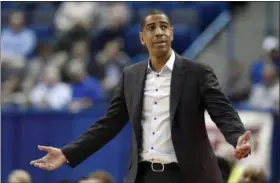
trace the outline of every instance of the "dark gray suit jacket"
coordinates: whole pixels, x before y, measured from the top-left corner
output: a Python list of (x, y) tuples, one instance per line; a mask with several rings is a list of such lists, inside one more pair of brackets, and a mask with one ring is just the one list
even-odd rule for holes
[[(211, 117), (223, 134), (228, 142), (235, 147), (237, 143), (238, 137), (245, 133), (244, 127), (237, 113), (232, 107), (229, 101), (221, 90), (216, 77), (212, 69), (205, 65), (190, 61), (176, 54), (174, 68), (172, 72), (170, 102), (170, 115), (172, 140), (174, 145), (175, 151), (181, 171), (186, 183), (223, 183), (221, 173), (218, 167), (217, 161), (210, 144), (205, 126), (204, 113), (206, 109)], [(133, 132), (133, 137), (131, 155), (128, 165), (128, 172), (125, 183), (134, 183), (137, 174), (138, 162), (142, 144), (142, 133), (141, 120), (143, 95), (148, 61), (139, 62), (124, 69), (120, 84), (117, 88), (108, 110), (106, 116), (96, 122), (83, 134), (76, 140), (61, 149), (69, 161), (70, 166), (75, 167), (106, 144), (118, 134), (128, 121), (132, 122)]]

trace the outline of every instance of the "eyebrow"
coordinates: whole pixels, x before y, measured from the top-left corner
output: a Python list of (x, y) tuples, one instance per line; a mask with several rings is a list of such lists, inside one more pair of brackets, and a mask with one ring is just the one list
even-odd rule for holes
[[(147, 23), (145, 27), (151, 26), (157, 24), (155, 23), (148, 23), (148, 25)], [(169, 25), (169, 23), (165, 21), (160, 21), (160, 24), (164, 24)]]

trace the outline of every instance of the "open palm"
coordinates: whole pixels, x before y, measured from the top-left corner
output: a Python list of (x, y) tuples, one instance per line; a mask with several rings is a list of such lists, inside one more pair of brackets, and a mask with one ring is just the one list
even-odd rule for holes
[(40, 146), (39, 144), (38, 148), (39, 150), (47, 152), (47, 154), (43, 157), (39, 159), (31, 161), (30, 164), (36, 167), (38, 167), (45, 170), (51, 171), (56, 169), (60, 167), (65, 163), (67, 162), (67, 161), (64, 155), (60, 149), (58, 148), (44, 146)]

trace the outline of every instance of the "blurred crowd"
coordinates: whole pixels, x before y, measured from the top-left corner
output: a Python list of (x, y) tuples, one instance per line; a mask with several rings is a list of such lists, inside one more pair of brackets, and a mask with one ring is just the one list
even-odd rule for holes
[(279, 89), (280, 67), (280, 59), (279, 38), (270, 35), (264, 38), (262, 45), (263, 50), (263, 54), (257, 60), (253, 62), (249, 70), (250, 71), (245, 70), (241, 61), (235, 60), (231, 61), (229, 78), (224, 88), (225, 92), (229, 97), (229, 98), (236, 106), (251, 107), (259, 109), (263, 109), (274, 110), (279, 111)]
[[(34, 31), (25, 25), (25, 15), (23, 11), (15, 11), (10, 14), (8, 20), (8, 26), (2, 30), (1, 49), (1, 80), (2, 92), (1, 97), (2, 109), (11, 108), (15, 106), (26, 107), (33, 107), (36, 109), (49, 109), (56, 110), (69, 109), (77, 111), (90, 107), (99, 101), (108, 99), (118, 82), (122, 69), (130, 63), (130, 57), (122, 51), (123, 41), (122, 43), (121, 35), (130, 20), (130, 10), (126, 4), (121, 2), (110, 2), (102, 4), (93, 2), (62, 2), (55, 13), (53, 22), (55, 39), (42, 41), (37, 36)], [(97, 32), (102, 29), (102, 33)]]
[[(71, 180), (62, 180), (55, 183), (115, 183), (115, 180), (108, 172), (101, 170), (90, 173), (87, 177), (82, 177), (78, 180), (77, 181)], [(26, 171), (21, 169), (18, 169), (13, 171), (9, 174), (7, 183), (34, 183), (30, 174)]]
[[(122, 36), (133, 19), (133, 13), (127, 3), (121, 2), (61, 2), (54, 14), (53, 21), (54, 39), (41, 40), (38, 36), (26, 23), (26, 14), (22, 11), (14, 11), (8, 15), (8, 25), (2, 29), (1, 38), (1, 109), (28, 108), (33, 108), (37, 110), (70, 110), (76, 112), (93, 106), (101, 101), (107, 101), (112, 94), (119, 80), (123, 68), (133, 63), (131, 55), (124, 51), (124, 41)], [(279, 111), (279, 91), (280, 61), (279, 38), (275, 36), (266, 36), (262, 44), (263, 51), (258, 60), (254, 61), (249, 70), (245, 70), (241, 61), (237, 59), (230, 62), (230, 71), (227, 82), (223, 88), (226, 94), (235, 106), (242, 106), (263, 109), (273, 109)], [(248, 167), (241, 173), (234, 169), (235, 160), (226, 156), (220, 155), (218, 159), (225, 180), (237, 180), (235, 175), (240, 175), (239, 183), (265, 183), (265, 172), (257, 167)], [(113, 179), (108, 173), (100, 171), (80, 179), (77, 183), (114, 183)], [(9, 176), (8, 183), (32, 183), (31, 176), (23, 170), (15, 170)], [(193, 12), (189, 12), (191, 17), (195, 17)], [(181, 11), (181, 15), (185, 16), (185, 11)], [(72, 181), (64, 181), (64, 183), (69, 183)]]

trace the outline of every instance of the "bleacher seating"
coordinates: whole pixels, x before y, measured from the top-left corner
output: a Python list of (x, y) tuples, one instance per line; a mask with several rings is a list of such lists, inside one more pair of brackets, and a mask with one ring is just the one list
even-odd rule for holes
[[(123, 37), (125, 45), (124, 50), (130, 56), (136, 58), (138, 54), (141, 55), (145, 53), (145, 49), (141, 44), (139, 40), (139, 24), (141, 17), (145, 15), (150, 9), (159, 9), (165, 12), (170, 18), (175, 27), (174, 47), (175, 51), (182, 54), (188, 47), (207, 26), (224, 10), (228, 8), (228, 2), (156, 2), (158, 1), (148, 2), (127, 2), (128, 6), (132, 9), (133, 17), (131, 24)], [(26, 14), (26, 24), (37, 33), (39, 41), (50, 40), (53, 36), (53, 19), (60, 2), (31, 2), (27, 3), (11, 2), (1, 2), (2, 27), (8, 24), (8, 16), (13, 10), (17, 9), (24, 10)]]

